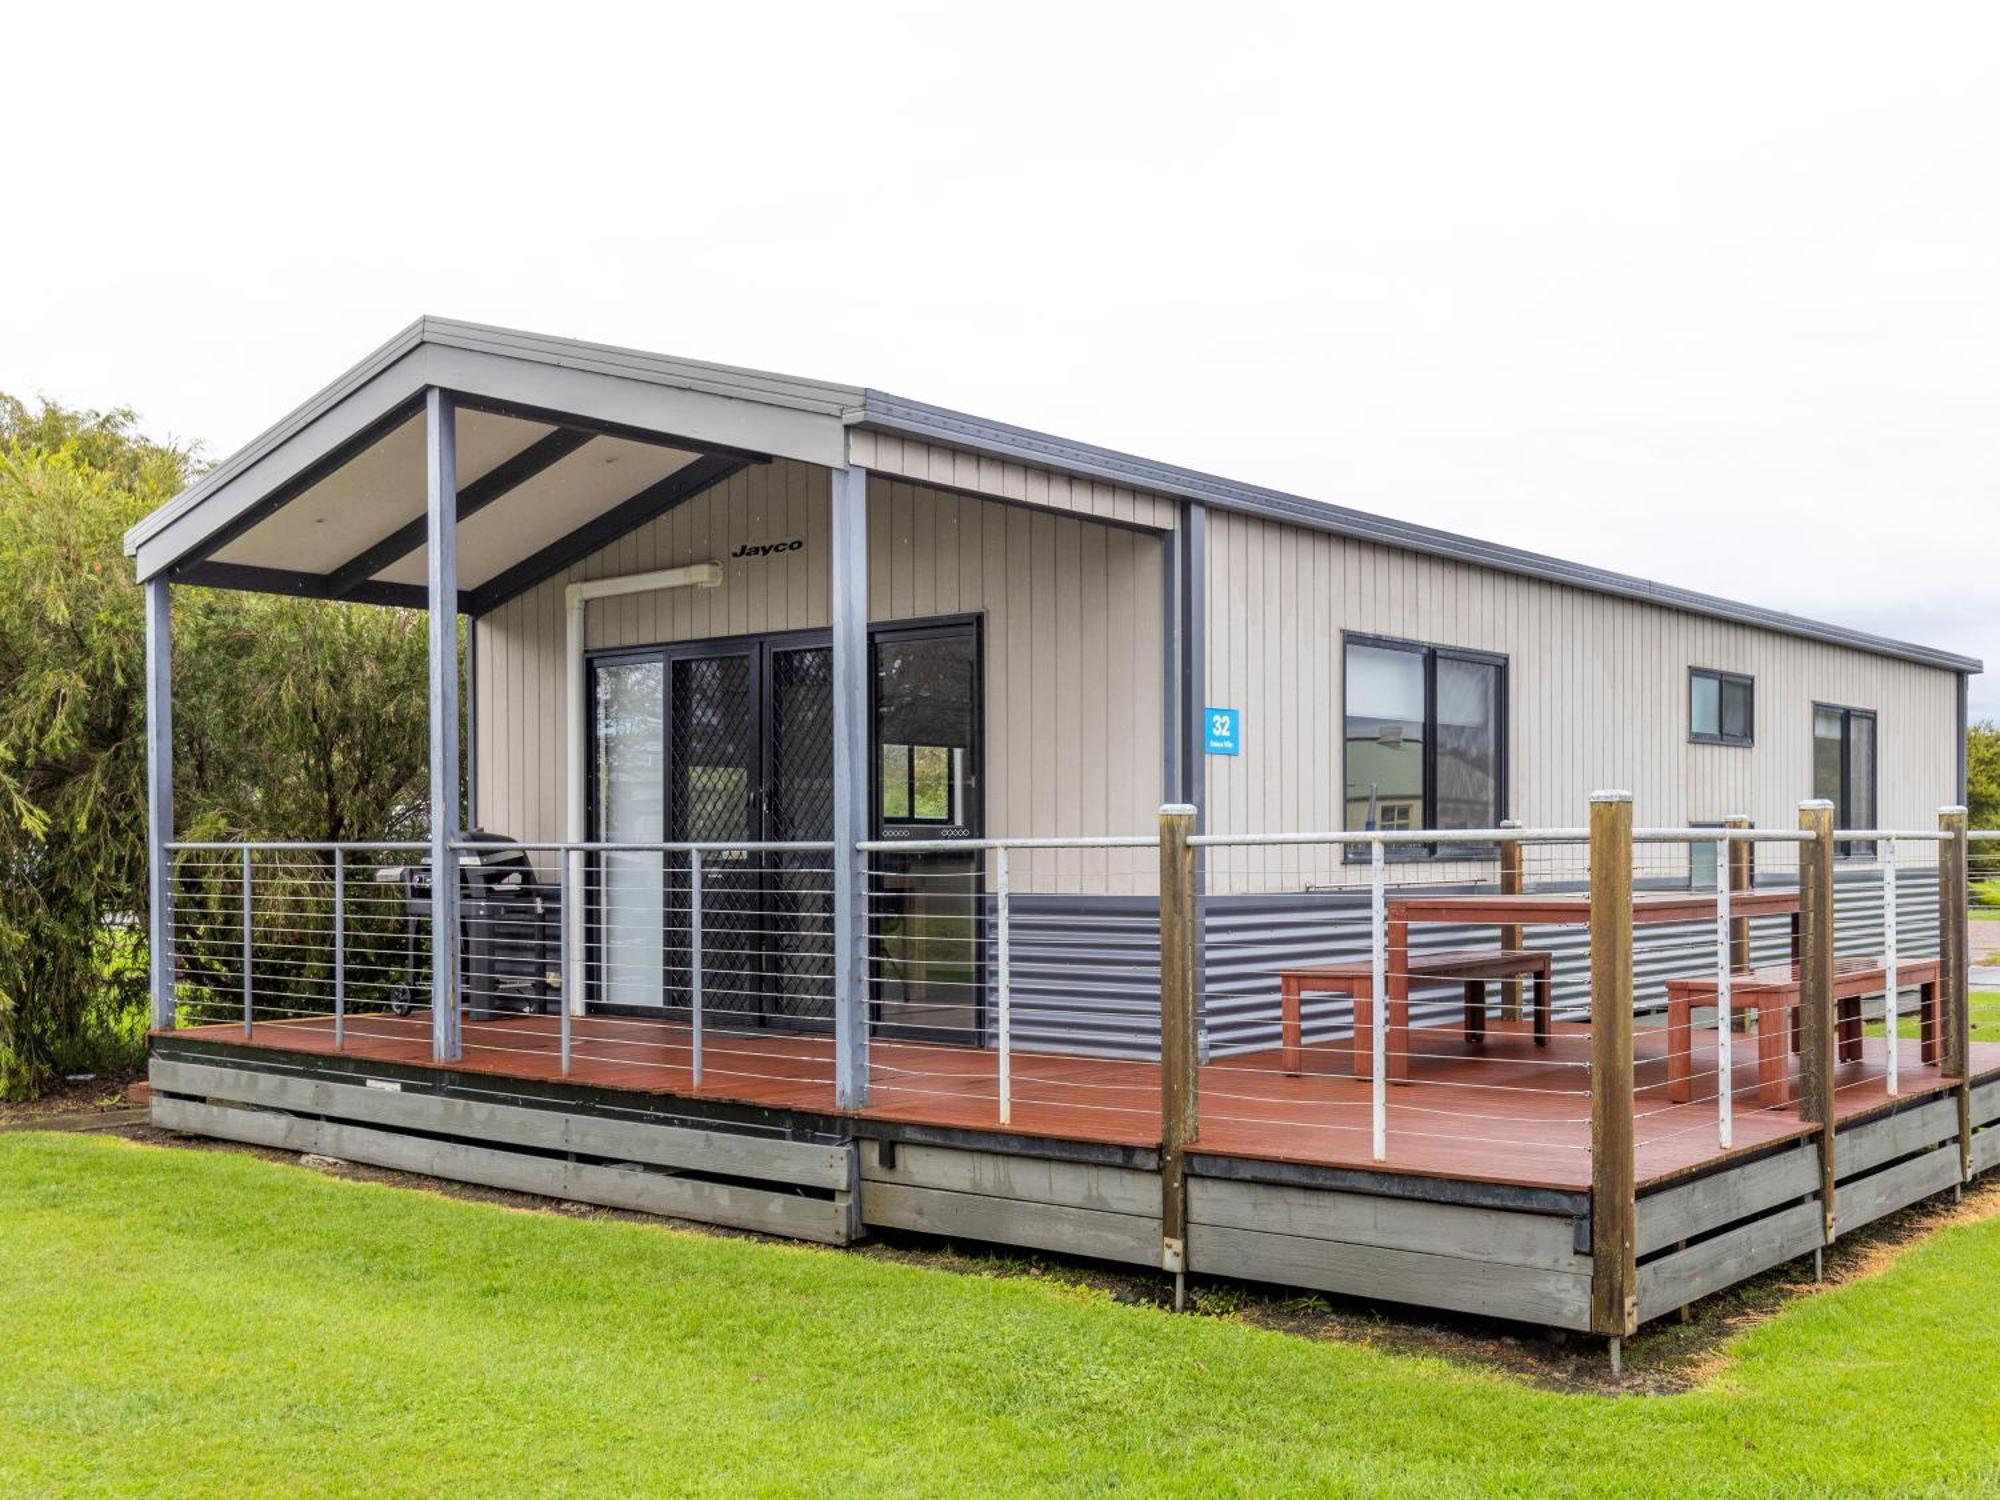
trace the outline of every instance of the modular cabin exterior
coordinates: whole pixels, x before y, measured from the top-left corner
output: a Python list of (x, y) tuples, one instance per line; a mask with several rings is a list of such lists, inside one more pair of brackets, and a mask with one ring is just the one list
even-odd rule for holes
[[(1626, 1334), (1634, 1325), (1986, 1167), (2000, 1154), (2000, 1064), (1965, 1033), (1960, 820), (1967, 658), (1220, 479), (854, 387), (426, 318), (383, 346), (129, 536), (148, 593), (156, 1112), (163, 1124), (834, 1242), (905, 1228)], [(244, 587), (431, 611), (433, 804), (447, 809), (422, 849), (179, 843), (172, 817), (171, 587)], [(370, 856), (463, 871), (420, 903), (354, 883)], [(1865, 1003), (1918, 1016), (1921, 1043), (1861, 1036)], [(1714, 1039), (1668, 1005), (1721, 979)], [(1732, 984), (1763, 1011), (1740, 1042), (1727, 1010)], [(1775, 1044), (1789, 1006), (1802, 1033), (1794, 1056)], [(301, 920), (325, 953), (299, 959)]]

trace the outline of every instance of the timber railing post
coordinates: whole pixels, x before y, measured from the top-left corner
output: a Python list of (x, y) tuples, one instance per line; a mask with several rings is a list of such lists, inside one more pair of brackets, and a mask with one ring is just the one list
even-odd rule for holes
[(1161, 985), (1162, 1269), (1174, 1272), (1177, 1309), (1184, 1305), (1186, 1210), (1185, 1152), (1198, 1133), (1198, 1039), (1199, 977), (1196, 970), (1195, 850), (1188, 845), (1197, 811), (1192, 805), (1168, 804), (1159, 812)]
[(1939, 1047), (1942, 1072), (1957, 1079), (1961, 1181), (1971, 1179), (1970, 1025), (1969, 1021), (1968, 912), (1969, 841), (1967, 808), (1949, 805), (1938, 810), (1939, 828), (1950, 836), (1938, 846), (1939, 898)]
[(1834, 805), (1830, 800), (1812, 799), (1799, 804), (1799, 827), (1814, 837), (1800, 846), (1801, 945), (1799, 1004), (1800, 1034), (1800, 1100), (1802, 1117), (1818, 1126), (1824, 1245), (1833, 1242), (1835, 1218), (1835, 1054)]
[[(1524, 889), (1522, 846), (1518, 841), (1507, 840), (1498, 845), (1498, 890), (1505, 895), (1519, 895)], [(1523, 980), (1517, 976), (1511, 976), (1501, 981), (1502, 1014), (1507, 1020), (1518, 1021), (1521, 1015)], [(1511, 951), (1521, 950), (1525, 939), (1525, 929), (1519, 925), (1502, 925), (1498, 934), (1500, 949)], [(1523, 825), (1517, 820), (1510, 819), (1499, 822), (1502, 830), (1518, 829)]]
[[(1748, 892), (1753, 886), (1753, 851), (1749, 840), (1731, 839), (1728, 845), (1727, 885), (1732, 894)], [(1746, 917), (1732, 917), (1730, 925), (1730, 967), (1737, 972), (1747, 971), (1752, 967), (1750, 919)], [(1723, 819), (1724, 829), (1749, 830), (1753, 821), (1745, 814), (1731, 814)]]
[(1622, 1340), (1636, 1331), (1636, 1182), (1633, 1057), (1633, 807), (1629, 791), (1596, 792), (1590, 800), (1590, 992), (1592, 1224), (1591, 1329), (1610, 1338), (1614, 1371), (1620, 1366)]

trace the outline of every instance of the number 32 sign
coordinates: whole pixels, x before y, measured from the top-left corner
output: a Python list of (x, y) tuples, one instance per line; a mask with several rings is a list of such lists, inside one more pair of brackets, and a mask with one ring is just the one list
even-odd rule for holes
[(1204, 727), (1205, 749), (1206, 754), (1235, 756), (1240, 754), (1240, 715), (1238, 709), (1210, 707), (1204, 709)]

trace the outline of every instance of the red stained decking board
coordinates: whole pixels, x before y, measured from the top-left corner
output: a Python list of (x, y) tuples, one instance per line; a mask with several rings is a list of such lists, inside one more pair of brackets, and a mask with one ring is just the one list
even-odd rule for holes
[[(1467, 1046), (1455, 1028), (1420, 1028), (1412, 1033), (1412, 1079), (1388, 1087), (1388, 1160), (1371, 1160), (1371, 1085), (1350, 1075), (1346, 1043), (1309, 1046), (1299, 1075), (1283, 1073), (1276, 1050), (1214, 1061), (1201, 1069), (1199, 1153), (1569, 1190), (1589, 1187), (1588, 1035), (1583, 1027), (1559, 1024), (1548, 1048), (1534, 1048), (1525, 1023), (1492, 1022), (1484, 1046)], [(997, 1057), (989, 1050), (876, 1039), (870, 1043), (870, 1101), (860, 1114), (877, 1120), (1130, 1146), (1159, 1143), (1159, 1070), (1156, 1063), (1024, 1051), (1014, 1054), (1012, 1124), (998, 1124)], [(573, 1020), (572, 1065), (566, 1081), (603, 1088), (833, 1113), (831, 1037), (778, 1032), (705, 1034), (703, 1085), (691, 1084), (689, 1030), (684, 1024), (596, 1016)], [(1812, 1133), (1792, 1108), (1761, 1110), (1739, 1104), (1730, 1154), (1717, 1142), (1714, 1033), (1698, 1035), (1694, 1064), (1697, 1097), (1685, 1105), (1667, 1101), (1666, 1032), (1646, 1027), (1636, 1034), (1638, 1179), (1644, 1187), (1717, 1161)], [(561, 1081), (558, 1020), (540, 1015), (466, 1022), (461, 1062), (433, 1064), (428, 1017), (367, 1016), (349, 1017), (344, 1056), (459, 1072)], [(335, 1053), (330, 1019), (261, 1023), (247, 1040), (234, 1024), (155, 1034), (308, 1054)], [(1861, 1060), (1840, 1065), (1835, 1083), (1842, 1121), (1886, 1106), (1883, 1042), (1871, 1038)], [(1953, 1080), (1916, 1062), (1914, 1042), (1902, 1047), (1901, 1092), (1905, 1099), (1948, 1088)], [(1754, 1080), (1754, 1036), (1735, 1041), (1738, 1087)], [(2000, 1044), (1974, 1044), (1975, 1075), (2000, 1071)]]

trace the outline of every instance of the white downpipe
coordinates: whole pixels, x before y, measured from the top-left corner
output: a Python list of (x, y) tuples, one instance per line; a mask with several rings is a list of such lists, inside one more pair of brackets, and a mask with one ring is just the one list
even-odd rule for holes
[[(565, 627), (567, 791), (566, 840), (573, 844), (587, 842), (587, 747), (588, 709), (584, 666), (585, 608), (590, 600), (690, 586), (714, 588), (723, 582), (723, 567), (716, 561), (645, 573), (573, 583), (565, 588), (566, 623)], [(563, 913), (580, 969), (586, 951), (585, 900), (580, 897)], [(584, 985), (578, 984), (566, 1000), (572, 1015), (584, 1014)]]

